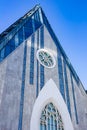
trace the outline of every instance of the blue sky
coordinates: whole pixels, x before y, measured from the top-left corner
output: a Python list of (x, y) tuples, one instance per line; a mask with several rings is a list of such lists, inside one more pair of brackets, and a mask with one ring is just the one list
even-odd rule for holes
[(40, 4), (44, 11), (51, 25), (61, 44), (70, 60), (73, 66), (82, 82), (85, 88), (87, 89), (87, 0), (8, 0), (10, 1), (4, 0), (0, 0), (0, 33), (6, 29), (9, 26), (31, 9), (33, 7), (37, 4), (40, 3)]

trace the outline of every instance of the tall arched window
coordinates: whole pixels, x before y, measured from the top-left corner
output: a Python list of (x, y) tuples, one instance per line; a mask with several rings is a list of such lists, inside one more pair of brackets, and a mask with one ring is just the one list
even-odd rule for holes
[(62, 119), (61, 116), (58, 111), (56, 107), (51, 103), (49, 103), (49, 105), (48, 103), (42, 111), (40, 121), (40, 130), (64, 130), (63, 125)]

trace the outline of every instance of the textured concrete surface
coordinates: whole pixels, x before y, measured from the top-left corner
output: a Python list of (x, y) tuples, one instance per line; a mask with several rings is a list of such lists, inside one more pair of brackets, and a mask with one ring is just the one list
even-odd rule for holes
[(19, 114), (20, 98), (21, 88), (22, 72), (23, 56), (23, 44), (20, 46), (11, 54), (0, 64), (0, 82), (1, 80), (0, 85), (0, 130), (17, 130), (18, 128)]

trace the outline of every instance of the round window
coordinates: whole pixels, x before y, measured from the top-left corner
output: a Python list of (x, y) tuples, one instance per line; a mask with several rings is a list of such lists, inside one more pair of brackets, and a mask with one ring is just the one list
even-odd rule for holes
[(55, 59), (53, 55), (51, 53), (44, 49), (41, 49), (37, 51), (37, 59), (39, 60), (40, 64), (41, 64), (46, 67), (49, 68), (53, 68), (55, 65)]

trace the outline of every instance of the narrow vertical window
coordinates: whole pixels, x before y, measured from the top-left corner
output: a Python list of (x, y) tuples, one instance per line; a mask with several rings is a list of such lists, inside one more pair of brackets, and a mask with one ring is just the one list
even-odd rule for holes
[(78, 117), (76, 105), (76, 101), (75, 96), (74, 87), (72, 74), (70, 73), (71, 78), (72, 90), (73, 97), (74, 105), (75, 114), (76, 120), (77, 125), (78, 123)]
[(34, 17), (35, 29), (36, 29), (41, 26), (41, 24), (40, 20), (39, 11), (36, 11), (34, 15)]
[[(40, 65), (40, 88), (41, 90), (44, 85), (44, 66)], [(43, 48), (44, 48), (44, 27), (43, 25), (40, 29), (40, 47)]]
[(9, 42), (11, 50), (11, 53), (15, 48), (15, 37), (13, 37)]
[(62, 61), (60, 51), (58, 54), (58, 71), (59, 79), (60, 91), (65, 101), (65, 96), (64, 87), (64, 83), (63, 74)]
[(15, 48), (18, 47), (19, 41), (18, 36), (18, 32), (15, 36)]
[(5, 55), (4, 56), (5, 51), (5, 47), (1, 50), (0, 55), (0, 61), (2, 61), (3, 60)]
[(35, 36), (34, 33), (31, 37), (31, 48), (30, 61), (30, 84), (33, 84), (34, 80), (34, 44)]
[(10, 41), (9, 43), (8, 41), (8, 43), (5, 47), (5, 57), (9, 55), (11, 51)]
[[(39, 64), (37, 59), (37, 78), (36, 76), (37, 81), (36, 94), (36, 96), (38, 96), (39, 88), (38, 89), (39, 85)], [(37, 51), (39, 48), (39, 30), (37, 30)]]
[(23, 26), (19, 31), (18, 33), (19, 43), (20, 45), (23, 41)]
[(70, 100), (69, 94), (68, 81), (66, 69), (66, 64), (65, 60), (63, 60), (64, 66), (64, 74), (65, 84), (66, 96), (66, 101), (68, 109), (70, 116), (71, 118), (71, 113)]
[(32, 20), (30, 19), (25, 23), (24, 27), (24, 31), (25, 39), (26, 39), (33, 33), (32, 24)]

